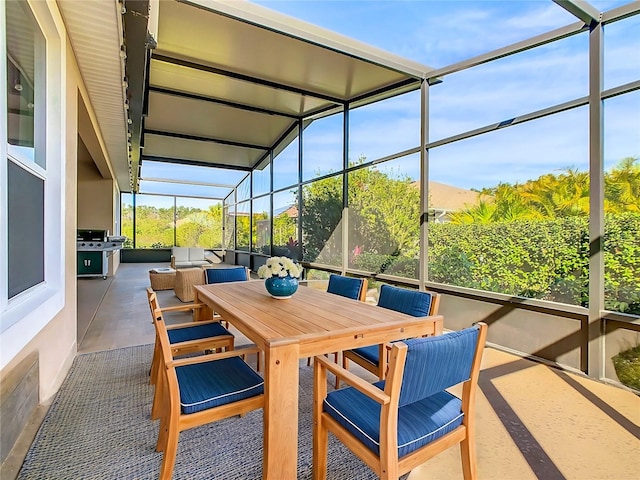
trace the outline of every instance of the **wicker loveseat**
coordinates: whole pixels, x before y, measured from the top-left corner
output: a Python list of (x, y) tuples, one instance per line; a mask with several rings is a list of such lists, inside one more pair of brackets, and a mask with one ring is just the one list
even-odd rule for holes
[(171, 267), (175, 269), (182, 268), (200, 267), (205, 265), (209, 265), (210, 263), (205, 256), (205, 252), (203, 248), (199, 247), (172, 247), (171, 263)]

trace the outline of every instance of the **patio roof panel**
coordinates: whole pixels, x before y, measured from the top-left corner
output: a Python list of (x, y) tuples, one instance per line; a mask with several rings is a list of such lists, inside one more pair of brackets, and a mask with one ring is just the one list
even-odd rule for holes
[(257, 109), (263, 109), (286, 115), (300, 116), (307, 112), (326, 107), (326, 101), (281, 89), (276, 89), (218, 74), (152, 59), (150, 73), (150, 86), (164, 88), (206, 97), (213, 100), (220, 99), (242, 106)]
[(174, 160), (179, 163), (190, 163), (198, 165), (225, 166), (229, 168), (238, 168), (248, 170), (267, 152), (263, 150), (251, 149), (218, 143), (175, 137), (147, 134), (145, 136), (145, 145), (143, 158), (161, 158), (167, 161)]
[(273, 139), (282, 136), (293, 121), (289, 118), (269, 115), (230, 107), (230, 106), (155, 92), (151, 92), (149, 96), (149, 113), (145, 123), (145, 130), (163, 131), (233, 142), (249, 146), (269, 148), (273, 144)]
[[(156, 48), (151, 52), (146, 90), (148, 108), (144, 125), (142, 158), (156, 158), (233, 168), (252, 168), (271, 149), (284, 148), (275, 144), (289, 131), (292, 139), (297, 135), (291, 131), (298, 119), (342, 109), (344, 104), (353, 100), (357, 105), (399, 94), (418, 87), (428, 67), (248, 2), (233, 2), (213, 0), (159, 2)], [(132, 172), (137, 172), (134, 154)]]

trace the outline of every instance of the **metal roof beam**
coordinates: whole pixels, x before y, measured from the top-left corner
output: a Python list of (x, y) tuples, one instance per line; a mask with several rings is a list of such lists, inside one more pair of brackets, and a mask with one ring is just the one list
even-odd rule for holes
[(238, 147), (262, 150), (268, 150), (269, 147), (261, 145), (248, 144), (246, 143), (208, 137), (204, 137), (179, 133), (157, 130), (145, 129), (145, 135), (155, 135), (174, 138), (207, 142)]
[(540, 46), (581, 32), (586, 29), (585, 25), (581, 22), (577, 22), (508, 46), (468, 59), (440, 69), (428, 72), (427, 79), (431, 84), (440, 83), (440, 79), (437, 78), (486, 63), (496, 59), (508, 56)]
[(251, 167), (238, 166), (236, 165), (223, 164), (194, 160), (185, 159), (173, 157), (167, 157), (147, 155), (142, 155), (140, 159), (151, 161), (169, 163), (174, 163), (184, 165), (218, 168), (230, 170), (236, 170), (246, 172), (251, 172)]
[(182, 180), (161, 178), (141, 177), (140, 179), (144, 181), (175, 184), (193, 185), (209, 187), (220, 188), (228, 188), (232, 189), (235, 188), (235, 185), (204, 182), (200, 182), (191, 180)]
[(585, 23), (585, 24), (590, 26), (601, 21), (602, 15), (596, 8), (586, 1), (580, 0), (552, 0), (558, 5)]

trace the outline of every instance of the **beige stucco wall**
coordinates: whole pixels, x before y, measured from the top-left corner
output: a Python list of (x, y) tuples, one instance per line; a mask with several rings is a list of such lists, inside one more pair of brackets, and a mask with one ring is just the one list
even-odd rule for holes
[[(78, 141), (77, 184), (77, 229), (94, 229), (107, 230), (111, 236), (116, 233), (118, 219), (117, 214), (116, 201), (119, 201), (119, 195), (113, 179), (104, 178), (98, 169), (90, 153), (80, 137)], [(119, 252), (108, 252), (109, 275), (114, 275), (119, 265)]]

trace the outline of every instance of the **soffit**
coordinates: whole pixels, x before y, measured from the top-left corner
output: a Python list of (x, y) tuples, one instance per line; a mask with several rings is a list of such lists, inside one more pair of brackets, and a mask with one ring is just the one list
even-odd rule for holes
[(244, 1), (199, 0), (195, 1), (160, 1), (156, 44), (149, 63), (148, 110), (143, 129), (143, 158), (155, 157), (238, 168), (254, 167), (281, 139), (295, 136), (287, 135), (300, 119), (336, 110), (341, 110), (346, 102), (362, 103), (362, 98), (369, 96), (379, 99), (417, 88), (429, 67), (396, 56), (315, 26)]
[(122, 41), (122, 31), (119, 6), (116, 1), (90, 2), (79, 2), (67, 0), (59, 0), (58, 3), (90, 102), (97, 120), (97, 125), (93, 126), (99, 138), (102, 137), (113, 177), (123, 191), (129, 190), (130, 182), (127, 141), (127, 119), (124, 107), (125, 96), (123, 86), (124, 65), (119, 53)]

